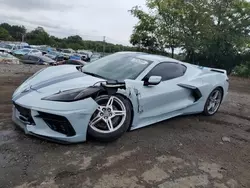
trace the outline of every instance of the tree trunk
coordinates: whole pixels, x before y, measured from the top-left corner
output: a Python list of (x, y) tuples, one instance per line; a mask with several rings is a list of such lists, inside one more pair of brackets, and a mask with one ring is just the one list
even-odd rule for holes
[(192, 63), (195, 64), (195, 54), (193, 50), (192, 53)]
[(171, 47), (171, 57), (174, 58), (174, 49), (175, 48)]

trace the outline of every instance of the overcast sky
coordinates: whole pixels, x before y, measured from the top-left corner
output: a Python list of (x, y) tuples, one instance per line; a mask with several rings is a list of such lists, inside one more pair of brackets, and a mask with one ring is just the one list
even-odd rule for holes
[(78, 34), (84, 39), (98, 40), (102, 40), (102, 36), (108, 36), (107, 41), (115, 43), (129, 44), (129, 38), (133, 30), (133, 26), (137, 23), (137, 19), (133, 18), (128, 11), (134, 6), (137, 5), (144, 7), (145, 3), (145, 0), (0, 0), (0, 23), (6, 22), (12, 24), (24, 25), (29, 30), (36, 28), (38, 26), (42, 26), (50, 34), (61, 37)]

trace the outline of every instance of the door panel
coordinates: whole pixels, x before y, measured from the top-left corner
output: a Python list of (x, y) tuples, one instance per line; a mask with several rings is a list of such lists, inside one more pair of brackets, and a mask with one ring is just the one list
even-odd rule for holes
[(159, 84), (155, 86), (142, 86), (139, 90), (140, 95), (139, 100), (142, 111), (140, 115), (139, 115), (141, 120), (145, 118), (154, 117), (165, 115), (174, 111), (182, 109), (194, 103), (194, 99), (191, 95), (191, 91), (187, 89), (181, 87), (177, 85), (180, 81), (182, 79), (183, 81), (183, 78), (175, 78), (175, 79), (164, 81)]

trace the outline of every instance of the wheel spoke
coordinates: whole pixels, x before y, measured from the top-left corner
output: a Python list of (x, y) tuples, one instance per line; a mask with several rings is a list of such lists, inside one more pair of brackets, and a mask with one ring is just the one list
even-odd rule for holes
[(215, 102), (216, 105), (220, 103), (220, 99), (217, 99)]
[(114, 110), (113, 112), (113, 116), (122, 116), (126, 114), (126, 111), (120, 111)]
[(115, 97), (111, 96), (108, 101), (106, 107), (112, 107), (114, 98)]
[(103, 106), (98, 106), (97, 110), (100, 112), (102, 112), (102, 110)]
[(106, 120), (105, 121), (109, 130), (112, 131), (113, 131), (113, 124), (111, 118), (109, 118)]
[(213, 107), (213, 103), (211, 102), (210, 102), (208, 107), (208, 111), (210, 111)]
[(219, 91), (215, 91), (214, 96), (213, 94), (213, 98), (215, 101), (218, 97), (219, 93)]
[(91, 119), (91, 123), (90, 121), (89, 125), (92, 126), (94, 125), (102, 119), (98, 114), (95, 118), (94, 117), (92, 121)]

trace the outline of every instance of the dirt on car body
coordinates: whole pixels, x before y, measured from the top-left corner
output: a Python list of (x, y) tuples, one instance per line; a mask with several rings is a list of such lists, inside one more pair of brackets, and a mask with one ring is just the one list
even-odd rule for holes
[(81, 144), (67, 145), (62, 145), (28, 136), (14, 126), (11, 120), (11, 95), (19, 84), (32, 74), (44, 66), (6, 65), (0, 65), (0, 175), (0, 188), (14, 187), (19, 188), (39, 187), (38, 188), (56, 187), (113, 188), (121, 187), (140, 188), (148, 187), (171, 188), (202, 187), (229, 188), (250, 187), (250, 84), (250, 80), (231, 77), (229, 96), (216, 115), (209, 117), (198, 115), (179, 117), (127, 133), (118, 140), (111, 143), (101, 143), (90, 141)]

